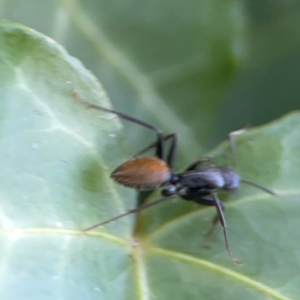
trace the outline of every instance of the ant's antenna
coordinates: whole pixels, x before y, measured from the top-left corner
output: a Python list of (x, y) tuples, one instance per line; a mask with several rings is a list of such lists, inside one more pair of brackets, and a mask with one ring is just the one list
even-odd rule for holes
[(251, 186), (256, 187), (256, 188), (261, 190), (273, 196), (278, 196), (278, 194), (277, 194), (271, 190), (255, 183), (250, 181), (241, 179), (240, 182), (243, 183), (247, 184)]
[(96, 228), (104, 225), (111, 222), (121, 218), (125, 216), (133, 213), (137, 213), (148, 208), (156, 205), (176, 197), (174, 194), (173, 196), (161, 198), (161, 199), (142, 205), (135, 209), (130, 210), (125, 213), (122, 214), (110, 219), (105, 221), (89, 227), (82, 230), (83, 232), (87, 232)]
[[(244, 133), (247, 130), (244, 128), (229, 133), (229, 141), (231, 150), (232, 160), (233, 166), (236, 167), (237, 161), (236, 148), (234, 138), (235, 137), (239, 135)], [(277, 194), (271, 190), (253, 182), (246, 180), (241, 179), (240, 182), (243, 183), (247, 184), (263, 191), (273, 196), (277, 196)]]

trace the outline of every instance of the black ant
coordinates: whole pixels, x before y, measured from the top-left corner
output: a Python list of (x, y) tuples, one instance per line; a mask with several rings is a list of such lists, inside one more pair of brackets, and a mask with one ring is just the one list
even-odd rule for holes
[[(115, 114), (120, 117), (128, 121), (138, 124), (156, 132), (157, 137), (157, 141), (153, 143), (141, 151), (133, 158), (120, 165), (112, 172), (111, 177), (117, 182), (122, 185), (142, 191), (153, 190), (163, 187), (162, 192), (163, 198), (127, 211), (120, 215), (82, 230), (86, 232), (116, 220), (132, 213), (136, 213), (171, 199), (178, 196), (184, 200), (195, 202), (202, 205), (216, 207), (217, 213), (212, 222), (212, 228), (208, 231), (210, 233), (219, 220), (222, 227), (225, 240), (226, 249), (233, 262), (240, 263), (233, 255), (230, 249), (227, 234), (224, 213), (224, 204), (218, 199), (217, 191), (232, 191), (238, 188), (241, 182), (251, 185), (272, 195), (276, 195), (274, 192), (255, 183), (240, 179), (239, 175), (231, 168), (227, 166), (205, 165), (211, 159), (206, 157), (196, 161), (189, 166), (181, 173), (172, 173), (172, 169), (177, 147), (177, 134), (173, 133), (165, 136), (160, 129), (147, 123), (127, 115), (123, 113), (91, 104), (82, 99), (74, 90), (72, 95), (81, 103), (87, 107)], [(136, 157), (152, 148), (155, 148), (155, 157)], [(169, 151), (166, 156), (164, 149), (164, 143), (168, 140), (172, 140)], [(229, 135), (233, 158), (234, 161), (234, 146), (232, 137), (234, 133)]]

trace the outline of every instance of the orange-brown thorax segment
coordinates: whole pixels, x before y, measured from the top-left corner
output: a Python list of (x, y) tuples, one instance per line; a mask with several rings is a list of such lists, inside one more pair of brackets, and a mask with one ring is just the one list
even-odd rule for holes
[(171, 175), (168, 165), (162, 160), (154, 157), (138, 157), (128, 161), (124, 163), (118, 167), (112, 172), (111, 177), (117, 182), (128, 187), (134, 188), (140, 190), (152, 190), (157, 188), (161, 186), (164, 182), (168, 181)]

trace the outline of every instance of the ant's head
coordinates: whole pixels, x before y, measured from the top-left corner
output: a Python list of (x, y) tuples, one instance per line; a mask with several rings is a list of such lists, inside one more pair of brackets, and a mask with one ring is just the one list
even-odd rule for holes
[(222, 166), (218, 169), (220, 169), (222, 176), (224, 179), (224, 190), (230, 191), (234, 190), (238, 188), (240, 184), (240, 176), (230, 167), (226, 166)]

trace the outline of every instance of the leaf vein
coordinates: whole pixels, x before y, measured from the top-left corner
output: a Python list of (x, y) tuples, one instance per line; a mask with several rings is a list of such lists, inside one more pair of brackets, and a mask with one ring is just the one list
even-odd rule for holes
[(277, 300), (294, 300), (282, 294), (273, 288), (252, 279), (251, 278), (237, 272), (216, 264), (197, 258), (191, 256), (183, 253), (177, 252), (156, 247), (152, 247), (154, 248), (149, 248), (150, 251), (159, 255), (166, 256), (166, 257), (189, 263), (192, 263), (210, 270), (238, 281), (248, 286), (253, 289), (258, 291)]

